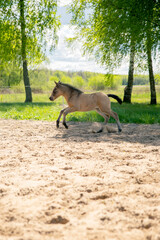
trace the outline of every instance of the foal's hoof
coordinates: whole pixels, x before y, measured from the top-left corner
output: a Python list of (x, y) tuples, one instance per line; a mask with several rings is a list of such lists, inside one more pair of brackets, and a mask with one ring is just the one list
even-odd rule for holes
[(59, 128), (59, 121), (56, 122), (56, 127)]
[(67, 130), (68, 128), (68, 127), (66, 123), (63, 123), (63, 125), (64, 125)]

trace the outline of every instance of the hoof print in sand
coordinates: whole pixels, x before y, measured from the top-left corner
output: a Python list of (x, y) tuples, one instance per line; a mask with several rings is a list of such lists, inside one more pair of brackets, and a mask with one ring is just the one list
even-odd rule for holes
[(65, 224), (69, 222), (69, 220), (67, 220), (67, 219), (60, 216), (56, 216), (58, 217), (52, 218), (49, 222), (48, 220), (48, 224)]

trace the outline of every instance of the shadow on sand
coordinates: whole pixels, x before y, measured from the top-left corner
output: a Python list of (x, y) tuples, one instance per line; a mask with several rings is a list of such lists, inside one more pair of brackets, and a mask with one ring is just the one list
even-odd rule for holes
[(100, 133), (92, 133), (93, 127), (92, 128), (93, 123), (92, 123), (70, 122), (68, 123), (69, 129), (65, 129), (62, 124), (62, 122), (59, 129), (57, 129), (57, 133), (53, 138), (64, 140), (67, 144), (68, 141), (79, 142), (89, 141), (92, 142), (106, 142), (119, 143), (123, 142), (136, 143), (140, 143), (146, 145), (156, 146), (160, 146), (160, 125), (158, 124), (149, 125), (143, 124), (122, 124), (122, 132), (118, 134), (117, 125), (115, 124), (108, 124), (108, 126), (115, 130), (114, 131), (110, 133), (106, 132), (107, 131)]

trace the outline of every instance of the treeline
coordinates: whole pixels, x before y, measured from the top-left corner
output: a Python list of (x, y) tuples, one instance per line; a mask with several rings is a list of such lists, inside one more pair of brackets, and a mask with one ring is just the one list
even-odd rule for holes
[[(55, 71), (47, 69), (36, 69), (32, 70), (29, 70), (29, 75), (32, 91), (37, 93), (51, 90), (53, 88), (55, 80), (57, 82), (59, 81), (70, 84), (78, 88), (86, 90), (104, 90), (107, 88), (115, 89), (122, 85), (127, 85), (128, 77), (127, 75), (106, 75), (101, 73), (97, 73), (84, 71), (75, 72), (71, 71)], [(23, 78), (22, 69), (17, 68), (16, 65), (12, 65), (6, 69), (1, 69), (0, 78), (0, 91), (3, 92), (7, 89), (10, 88), (15, 91), (24, 92)], [(149, 85), (149, 77), (146, 75), (134, 75), (134, 85)], [(160, 75), (155, 75), (156, 84), (160, 84)]]

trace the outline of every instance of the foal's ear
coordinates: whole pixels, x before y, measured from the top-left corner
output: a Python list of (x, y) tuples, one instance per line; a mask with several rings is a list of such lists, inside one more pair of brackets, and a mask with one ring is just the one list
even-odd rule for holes
[(61, 82), (60, 81), (58, 82), (55, 81), (55, 83), (57, 87), (60, 86)]

